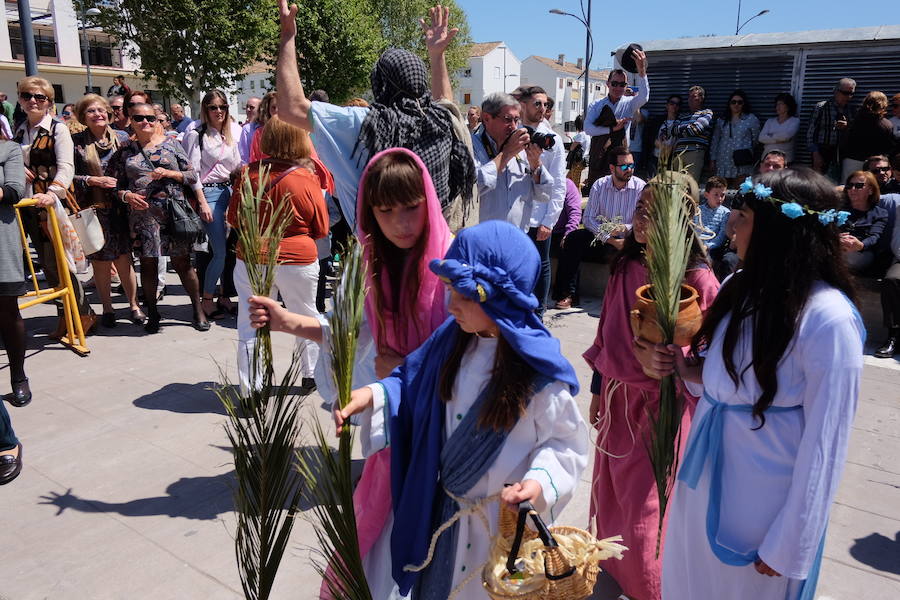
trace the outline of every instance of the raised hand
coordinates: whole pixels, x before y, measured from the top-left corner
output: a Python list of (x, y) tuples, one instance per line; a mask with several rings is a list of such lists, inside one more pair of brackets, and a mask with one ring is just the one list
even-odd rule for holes
[(295, 4), (288, 5), (288, 0), (279, 0), (279, 14), (281, 37), (283, 39), (287, 39), (295, 37), (297, 32), (296, 25), (296, 16), (298, 12), (298, 6)]
[(430, 25), (426, 23), (425, 19), (419, 19), (424, 34), (426, 47), (429, 54), (435, 54), (444, 53), (458, 32), (458, 28), (449, 28), (449, 7), (438, 5), (429, 9), (429, 13)]

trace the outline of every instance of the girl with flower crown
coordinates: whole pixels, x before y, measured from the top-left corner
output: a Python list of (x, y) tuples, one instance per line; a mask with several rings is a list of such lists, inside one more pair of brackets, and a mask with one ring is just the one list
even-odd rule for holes
[[(635, 355), (653, 349), (651, 344), (639, 339), (631, 343), (633, 336), (629, 315), (634, 305), (638, 288), (650, 282), (643, 254), (646, 247), (655, 180), (651, 180), (643, 192), (635, 208), (633, 227), (620, 252), (612, 261), (595, 341), (583, 355), (594, 373), (591, 387), (592, 399), (588, 418), (598, 431), (597, 436), (591, 498), (591, 519), (595, 521), (599, 539), (620, 533), (629, 549), (622, 559), (603, 564), (628, 597), (643, 600), (660, 600), (661, 560), (657, 553), (659, 506), (653, 471), (645, 443), (652, 430), (652, 419), (659, 411), (659, 381), (645, 374)], [(702, 244), (690, 233), (694, 239), (684, 282), (697, 290), (699, 307), (704, 310), (711, 304), (719, 288), (718, 280), (708, 264)], [(685, 178), (685, 202), (697, 203), (700, 191), (693, 179)], [(688, 431), (691, 411), (689, 407), (681, 417), (682, 431)]]
[(848, 218), (830, 181), (809, 169), (795, 169), (770, 172), (744, 184), (733, 208), (738, 213), (734, 241), (744, 267), (724, 283), (693, 343), (693, 362), (671, 347), (658, 346), (645, 358), (646, 366), (664, 375), (673, 372), (703, 389), (673, 493), (663, 564), (663, 600), (726, 598), (732, 600), (813, 599), (820, 566), (829, 512), (846, 457), (848, 438), (858, 398), (865, 327), (852, 301), (853, 289), (841, 246), (838, 226)]
[[(360, 180), (356, 218), (358, 238), (362, 244), (367, 271), (367, 293), (365, 303), (365, 317), (360, 332), (353, 378), (354, 385), (361, 385), (390, 374), (408, 354), (420, 346), (447, 318), (443, 283), (427, 268), (430, 262), (443, 256), (450, 244), (452, 235), (441, 211), (440, 202), (426, 166), (416, 154), (404, 148), (392, 148), (376, 154), (366, 167)], [(370, 553), (378, 554), (376, 546), (383, 533), (391, 528), (390, 450), (368, 449), (364, 441), (363, 451), (368, 458), (354, 495), (360, 549), (373, 597), (388, 598), (395, 588), (389, 572), (369, 565)], [(285, 331), (321, 344), (322, 357), (331, 355), (331, 332), (326, 320), (287, 312), (275, 299), (250, 297), (250, 318), (255, 328), (269, 322), (273, 331)], [(316, 381), (320, 395), (327, 400), (336, 397), (329, 360), (318, 360), (316, 367)], [(329, 598), (323, 586), (322, 598)]]
[(431, 262), (431, 270), (448, 285), (450, 318), (388, 378), (353, 392), (350, 404), (334, 413), (338, 429), (355, 413), (361, 418), (361, 437), (371, 449), (389, 444), (392, 453), (391, 474), (394, 526), (383, 539), (391, 550), (382, 554), (382, 568), (393, 575), (401, 594), (411, 593), (413, 599), (446, 600), (449, 596), (469, 600), (488, 599), (482, 585), (482, 568), (489, 558), (490, 544), (498, 529), (498, 502), (514, 504), (527, 500), (551, 522), (569, 501), (587, 461), (588, 433), (573, 397), (579, 389), (574, 369), (560, 352), (560, 345), (533, 312), (539, 303), (532, 292), (540, 271), (540, 260), (531, 240), (516, 227), (503, 221), (489, 221), (460, 231), (443, 260)]

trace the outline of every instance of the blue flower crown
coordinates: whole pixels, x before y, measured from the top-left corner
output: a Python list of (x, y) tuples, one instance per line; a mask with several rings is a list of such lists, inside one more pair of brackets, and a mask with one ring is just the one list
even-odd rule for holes
[(773, 190), (759, 182), (754, 185), (752, 178), (748, 176), (740, 186), (739, 191), (743, 194), (753, 193), (760, 200), (764, 200), (774, 204), (779, 204), (781, 212), (792, 220), (805, 215), (817, 215), (819, 222), (824, 225), (834, 222), (839, 226), (843, 225), (851, 214), (846, 211), (836, 211), (832, 209), (824, 211), (816, 211), (792, 201), (786, 201), (772, 197)]

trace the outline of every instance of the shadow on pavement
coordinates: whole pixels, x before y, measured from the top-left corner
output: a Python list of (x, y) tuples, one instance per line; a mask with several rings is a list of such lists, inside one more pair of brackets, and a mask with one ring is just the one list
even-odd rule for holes
[(226, 415), (226, 410), (216, 395), (212, 390), (217, 384), (213, 382), (199, 382), (194, 384), (180, 383), (168, 384), (155, 392), (140, 397), (132, 401), (135, 407), (153, 410), (164, 410), (177, 413), (189, 414), (208, 413)]
[(877, 570), (900, 575), (900, 532), (898, 532), (893, 540), (879, 533), (873, 533), (866, 537), (856, 539), (849, 552), (856, 560)]
[(182, 478), (167, 487), (165, 496), (138, 499), (120, 503), (112, 503), (94, 499), (81, 498), (73, 493), (71, 487), (63, 494), (52, 492), (40, 497), (40, 503), (58, 507), (57, 516), (67, 509), (83, 512), (114, 513), (129, 517), (146, 516), (158, 516), (179, 517), (197, 520), (215, 520), (219, 515), (233, 510), (232, 490), (236, 484), (233, 472), (209, 477), (194, 477)]

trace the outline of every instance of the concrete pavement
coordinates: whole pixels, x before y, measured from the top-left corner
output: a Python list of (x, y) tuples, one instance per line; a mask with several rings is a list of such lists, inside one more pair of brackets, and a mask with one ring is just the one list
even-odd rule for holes
[[(152, 337), (123, 319), (116, 328), (88, 338), (92, 356), (80, 358), (45, 338), (55, 325), (52, 307), (29, 308), (24, 314), (31, 337), (26, 366), (36, 398), (26, 409), (8, 408), (24, 449), (25, 470), (15, 482), (0, 489), (0, 544), (5, 550), (0, 566), (0, 598), (11, 600), (52, 599), (232, 599), (242, 597), (233, 551), (233, 468), (224, 429), (225, 413), (209, 388), (218, 378), (219, 367), (234, 376), (235, 320), (220, 321), (206, 334), (190, 328), (187, 302), (170, 273), (170, 294), (162, 304), (163, 330)], [(900, 595), (900, 362), (867, 359), (861, 401), (851, 441), (850, 455), (829, 528), (818, 598), (892, 600)], [(589, 403), (589, 371), (579, 355), (594, 339), (598, 302), (573, 311), (548, 311), (550, 326), (578, 371), (583, 390), (578, 399), (585, 414)], [(311, 525), (299, 519), (276, 584), (273, 598), (316, 599), (319, 582), (309, 562), (309, 546), (315, 543)], [(583, 527), (587, 522), (590, 467), (575, 499), (563, 513), (560, 522)], [(305, 400), (305, 418), (329, 418), (317, 394)], [(290, 354), (291, 339), (275, 334), (276, 353), (283, 359)], [(617, 596), (614, 583), (604, 578), (595, 598), (605, 599)]]

